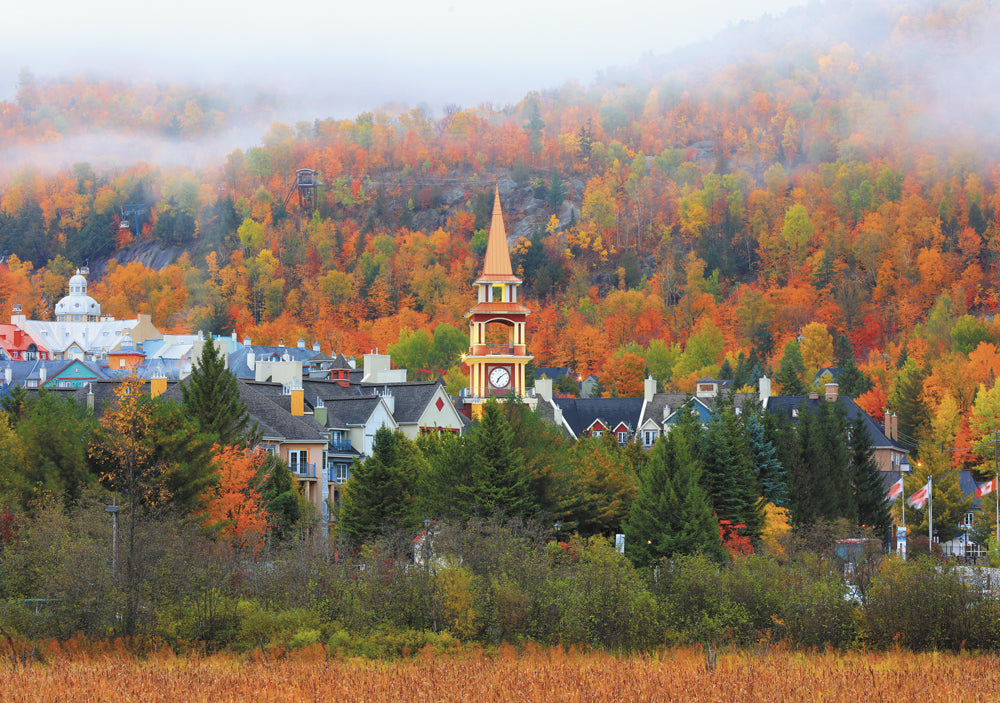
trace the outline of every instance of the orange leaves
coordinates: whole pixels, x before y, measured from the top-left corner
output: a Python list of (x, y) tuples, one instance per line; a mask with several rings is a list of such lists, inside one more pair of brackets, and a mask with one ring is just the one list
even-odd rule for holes
[(218, 480), (217, 484), (209, 489), (204, 497), (206, 506), (203, 519), (206, 526), (215, 529), (237, 550), (248, 550), (254, 554), (262, 547), (267, 527), (267, 516), (260, 493), (256, 488), (258, 473), (267, 455), (261, 447), (249, 450), (233, 446), (217, 446), (215, 458)]

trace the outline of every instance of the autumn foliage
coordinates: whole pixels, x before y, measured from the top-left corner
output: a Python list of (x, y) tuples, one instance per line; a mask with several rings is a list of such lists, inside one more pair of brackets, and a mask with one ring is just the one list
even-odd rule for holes
[(203, 519), (206, 527), (218, 531), (221, 537), (237, 551), (244, 550), (255, 555), (263, 544), (267, 528), (267, 515), (257, 486), (260, 481), (259, 472), (266, 456), (264, 449), (259, 446), (252, 450), (230, 445), (219, 447), (215, 446), (215, 464), (217, 468), (217, 483), (209, 488), (204, 496), (205, 508)]

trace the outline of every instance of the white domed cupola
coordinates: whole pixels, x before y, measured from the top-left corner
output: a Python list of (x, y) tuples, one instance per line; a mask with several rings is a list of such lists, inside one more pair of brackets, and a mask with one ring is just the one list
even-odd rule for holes
[(87, 295), (87, 281), (83, 272), (79, 268), (69, 280), (69, 294), (57, 303), (55, 309), (56, 320), (61, 322), (74, 321), (97, 321), (100, 316), (100, 305), (91, 297)]

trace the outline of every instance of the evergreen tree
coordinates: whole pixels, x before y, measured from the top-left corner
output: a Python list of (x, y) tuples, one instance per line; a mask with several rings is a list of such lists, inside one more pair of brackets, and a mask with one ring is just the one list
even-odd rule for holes
[(719, 398), (705, 433), (705, 440), (699, 444), (703, 468), (702, 480), (715, 511), (717, 520), (729, 520), (733, 525), (746, 524), (745, 534), (754, 542), (758, 541), (763, 524), (762, 504), (760, 500), (760, 490), (755, 477), (751, 450), (742, 426), (733, 406), (726, 398)]
[(708, 496), (701, 484), (701, 466), (688, 435), (676, 429), (658, 439), (641, 471), (637, 496), (624, 527), (626, 544), (625, 553), (636, 566), (651, 566), (661, 559), (702, 551), (721, 561), (725, 558), (718, 527)]
[(472, 485), (466, 487), (467, 502), (480, 516), (500, 512), (507, 516), (533, 517), (538, 509), (538, 503), (531, 490), (530, 476), (525, 468), (522, 453), (516, 446), (512, 428), (500, 404), (492, 400), (483, 405), (481, 420), (473, 430), (469, 439), (472, 462)]
[(249, 413), (246, 405), (241, 399), (236, 376), (226, 368), (225, 360), (210, 337), (205, 341), (197, 364), (189, 377), (181, 386), (183, 404), (189, 416), (199, 425), (203, 432), (213, 435), (220, 444), (247, 444), (255, 430), (249, 431)]
[(288, 465), (276, 455), (268, 453), (258, 472), (258, 488), (269, 516), (269, 527), (273, 536), (280, 541), (290, 537), (295, 526), (304, 515), (304, 502), (293, 483)]
[(891, 523), (891, 519), (885, 488), (879, 468), (874, 457), (874, 449), (866, 429), (864, 418), (860, 416), (850, 423), (850, 450), (855, 502), (857, 509), (857, 524), (876, 528), (878, 535), (885, 535)]
[(758, 413), (749, 413), (745, 415), (744, 426), (754, 468), (763, 499), (767, 502), (779, 507), (786, 507), (788, 502), (787, 472), (777, 456), (777, 450), (769, 438), (763, 421)]
[(840, 376), (838, 380), (838, 392), (843, 395), (854, 398), (870, 390), (873, 384), (870, 378), (858, 368), (850, 342), (846, 335), (839, 335), (836, 340), (835, 346), (836, 362), (840, 371)]
[(16, 481), (20, 488), (22, 507), (26, 509), (45, 493), (55, 496), (68, 506), (80, 498), (84, 489), (96, 480), (87, 455), (87, 446), (97, 423), (88, 412), (69, 398), (59, 397), (51, 391), (40, 389), (37, 394), (26, 399), (22, 420), (17, 423), (15, 430), (27, 457), (32, 458), (17, 472)]
[(818, 520), (831, 520), (845, 518), (853, 522), (856, 518), (856, 512), (845, 423), (842, 409), (829, 402), (819, 401), (814, 412), (804, 402), (799, 409), (799, 420), (795, 433), (795, 449), (798, 453), (792, 464), (790, 502), (795, 523), (799, 525), (809, 524)]
[(786, 345), (780, 364), (779, 371), (775, 378), (781, 389), (782, 395), (791, 396), (801, 396), (806, 394), (807, 390), (801, 376), (805, 372), (804, 362), (797, 342), (790, 340)]
[(341, 507), (339, 524), (342, 532), (357, 543), (363, 543), (383, 533), (415, 527), (413, 469), (413, 453), (405, 438), (383, 426), (376, 432), (372, 455), (363, 461), (356, 461), (352, 470), (352, 476), (345, 486)]
[(923, 385), (926, 374), (913, 359), (908, 359), (901, 367), (890, 402), (898, 415), (898, 427), (899, 441), (912, 450), (917, 450), (919, 443), (930, 424), (930, 414), (923, 398)]

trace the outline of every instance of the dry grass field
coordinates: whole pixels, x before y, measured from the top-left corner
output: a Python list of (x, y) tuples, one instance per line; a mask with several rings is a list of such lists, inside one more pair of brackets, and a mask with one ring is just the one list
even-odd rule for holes
[(460, 655), (442, 656), (426, 651), (407, 661), (327, 660), (321, 648), (282, 658), (219, 656), (185, 658), (161, 653), (141, 660), (121, 654), (49, 657), (46, 663), (15, 669), (7, 662), (0, 671), (0, 701), (338, 701), (654, 701), (847, 701), (854, 703), (1000, 700), (1000, 661), (994, 656), (915, 654), (896, 652), (873, 654), (804, 654), (776, 650), (766, 653), (732, 652), (718, 654), (714, 669), (707, 668), (705, 654), (700, 649), (678, 649), (651, 656), (618, 657), (596, 652), (581, 653), (539, 649), (517, 652), (507, 647), (487, 654), (475, 649)]

